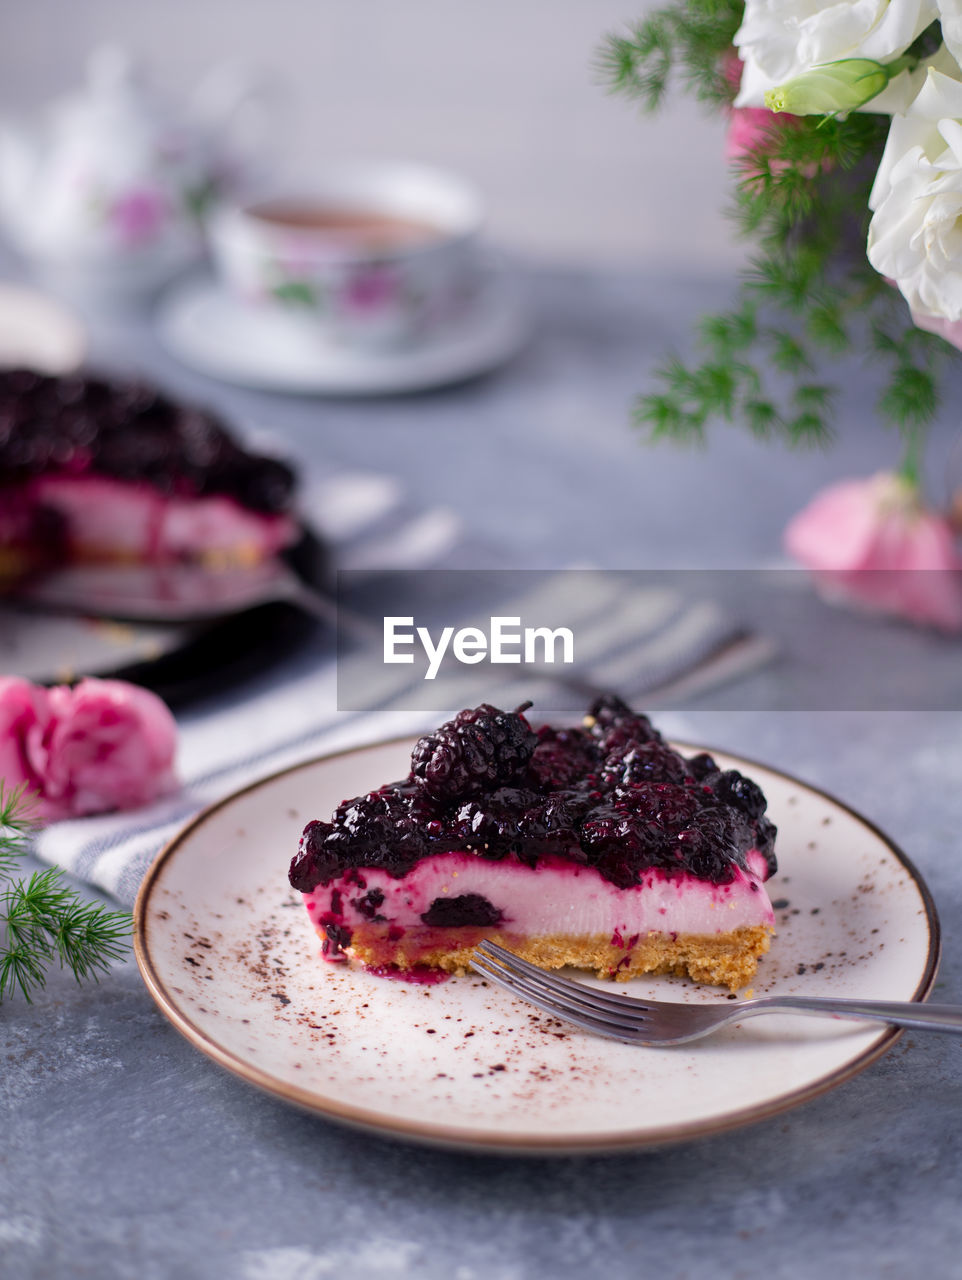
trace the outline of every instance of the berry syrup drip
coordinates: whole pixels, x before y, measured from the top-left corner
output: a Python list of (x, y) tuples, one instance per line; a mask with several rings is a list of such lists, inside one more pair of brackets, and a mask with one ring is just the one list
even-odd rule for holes
[(144, 482), (168, 496), (229, 496), (248, 509), (270, 515), (288, 512), (293, 495), (294, 474), (286, 464), (274, 458), (252, 454), (238, 444), (218, 418), (206, 411), (178, 404), (148, 385), (82, 376), (52, 377), (25, 370), (0, 371), (0, 484), (26, 481), (39, 474), (82, 476), (89, 473), (131, 482)]
[(307, 893), (357, 867), (381, 868), (400, 879), (421, 859), (439, 853), (464, 849), (493, 861), (512, 853), (532, 868), (545, 855), (591, 866), (619, 888), (635, 885), (649, 867), (681, 872), (718, 884), (731, 882), (752, 848), (762, 852), (773, 875), (776, 828), (765, 815), (766, 799), (759, 786), (736, 770), (721, 770), (707, 753), (687, 759), (667, 745), (648, 720), (611, 694), (594, 702), (580, 728), (531, 728), (524, 714), (530, 702), (510, 714), (486, 704), (463, 712), (415, 745), (409, 777), (339, 805), (331, 822), (313, 821), (306, 827), (289, 873), (292, 887)]

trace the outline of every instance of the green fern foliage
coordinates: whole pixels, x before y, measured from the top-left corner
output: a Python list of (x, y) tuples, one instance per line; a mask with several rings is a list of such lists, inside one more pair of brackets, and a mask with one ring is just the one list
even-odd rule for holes
[[(901, 296), (870, 268), (865, 255), (869, 195), (887, 135), (888, 117), (855, 112), (847, 117), (772, 117), (772, 125), (734, 169), (734, 191), (730, 214), (739, 233), (755, 247), (731, 310), (701, 321), (696, 359), (686, 362), (671, 355), (654, 372), (654, 388), (637, 399), (633, 418), (648, 440), (701, 444), (712, 421), (740, 424), (761, 440), (778, 440), (793, 446), (825, 445), (833, 439), (835, 390), (818, 376), (826, 360), (855, 350), (875, 360), (880, 380), (877, 402), (880, 415), (910, 437), (927, 426), (939, 409), (938, 373), (941, 362), (952, 353), (946, 342), (915, 328)], [(653, 111), (662, 105), (674, 78), (713, 110), (730, 108), (736, 91), (737, 71), (732, 40), (743, 18), (740, 0), (682, 0), (656, 11), (624, 33), (608, 37), (598, 61), (609, 87)], [(919, 54), (938, 44), (938, 23), (916, 41)]]

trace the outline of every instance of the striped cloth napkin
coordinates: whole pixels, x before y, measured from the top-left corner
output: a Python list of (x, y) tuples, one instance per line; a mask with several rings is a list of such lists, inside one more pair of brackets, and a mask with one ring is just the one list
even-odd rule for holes
[[(253, 781), (320, 754), (424, 730), (436, 723), (444, 692), (434, 687), (429, 706), (418, 705), (410, 687), (394, 677), (367, 711), (338, 711), (337, 668), (333, 649), (307, 662), (294, 662), (194, 712), (181, 713), (178, 766), (183, 785), (177, 794), (140, 810), (53, 823), (38, 833), (33, 852), (126, 905), (132, 904), (147, 867), (167, 841), (201, 809)], [(766, 661), (772, 654), (764, 639), (744, 636), (737, 622), (713, 604), (653, 590), (625, 594), (624, 582), (591, 574), (591, 597), (583, 602), (586, 613), (605, 622), (586, 630), (577, 672), (580, 687), (616, 688), (626, 696), (639, 696), (656, 689), (686, 694), (733, 677)], [(318, 530), (331, 543), (338, 566), (354, 569), (435, 567), (478, 563), (477, 549), (465, 545), (457, 515), (443, 508), (414, 513), (405, 508), (399, 485), (386, 476), (342, 474), (310, 490), (310, 509), (324, 514)], [(532, 696), (519, 685), (504, 692), (504, 706)], [(471, 704), (471, 693), (463, 683), (457, 687), (458, 706)], [(565, 594), (563, 575), (541, 592)], [(475, 702), (487, 697), (488, 690), (479, 689)], [(550, 710), (550, 696), (538, 705)]]

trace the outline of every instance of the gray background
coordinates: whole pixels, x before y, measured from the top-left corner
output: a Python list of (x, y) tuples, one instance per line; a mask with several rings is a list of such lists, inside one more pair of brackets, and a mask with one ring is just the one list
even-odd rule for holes
[(724, 216), (723, 126), (678, 93), (658, 119), (643, 118), (632, 103), (607, 96), (592, 65), (603, 34), (619, 28), (645, 9), (622, 0), (360, 0), (2, 0), (0, 7), (0, 112), (28, 112), (81, 80), (80, 62), (88, 50), (108, 41), (142, 56), (159, 87), (188, 96), (212, 67), (235, 59), (263, 77), (274, 110), (273, 163), (278, 179), (302, 183), (336, 157), (408, 158), (454, 168), (477, 183), (487, 198), (494, 238), (542, 257), (705, 265), (721, 271), (740, 259)]
[[(625, 13), (609, 3), (337, 4), (7, 2), (0, 11), (0, 97), (25, 107), (71, 76), (79, 51), (106, 33), (149, 47), (159, 72), (185, 86), (226, 46), (257, 56), (287, 76), (301, 106), (285, 140), (283, 161), (353, 149), (445, 161), (477, 178), (488, 194), (497, 237), (543, 261), (528, 271), (537, 333), (530, 348), (499, 375), (468, 386), (397, 401), (328, 403), (241, 392), (180, 368), (158, 349), (146, 319), (101, 325), (96, 336), (100, 355), (285, 437), (309, 478), (333, 463), (400, 475), (413, 505), (450, 501), (487, 559), (520, 567), (589, 562), (607, 567), (755, 565), (777, 557), (781, 527), (822, 482), (891, 464), (895, 443), (876, 423), (866, 372), (848, 368), (836, 452), (794, 457), (756, 446), (737, 430), (717, 430), (704, 454), (641, 450), (627, 424), (629, 403), (665, 343), (683, 344), (698, 313), (725, 304), (734, 256), (721, 215), (720, 127), (678, 109), (653, 126), (591, 87), (586, 63), (598, 35)], [(14, 1278), (57, 1276), (314, 1280), (329, 1276), (455, 1280), (662, 1276), (671, 1279), (962, 1276), (962, 1047), (956, 1039), (911, 1034), (858, 1079), (780, 1119), (677, 1149), (609, 1159), (520, 1160), (442, 1154), (363, 1136), (299, 1114), (233, 1080), (200, 1056), (161, 1019), (129, 962), (96, 987), (78, 989), (58, 975), (33, 1007), (15, 999), (0, 1010), (0, 1274)], [(660, 717), (666, 730), (758, 757), (831, 790), (901, 841), (932, 887), (946, 933), (938, 998), (962, 1003), (962, 867), (958, 855), (962, 735), (957, 712), (774, 711), (805, 685), (804, 646), (740, 685), (740, 710), (718, 710), (710, 697)], [(925, 666), (935, 640), (896, 630), (883, 658), (894, 679)], [(956, 433), (955, 384), (928, 455), (932, 492), (941, 497)], [(870, 651), (876, 633), (870, 623), (843, 628), (850, 658)]]

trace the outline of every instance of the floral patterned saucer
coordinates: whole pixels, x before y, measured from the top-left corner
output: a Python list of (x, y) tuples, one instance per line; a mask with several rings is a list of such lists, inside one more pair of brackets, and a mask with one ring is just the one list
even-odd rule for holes
[(186, 364), (212, 376), (241, 385), (296, 393), (358, 396), (394, 394), (423, 390), (471, 378), (492, 370), (516, 354), (527, 339), (529, 327), (520, 284), (512, 274), (501, 268), (489, 271), (474, 302), (445, 326), (428, 332), (416, 343), (389, 348), (349, 349), (327, 341), (309, 325), (277, 311), (246, 306), (217, 281), (210, 278), (195, 279), (173, 289), (162, 302), (159, 315), (159, 333), (166, 347)]

